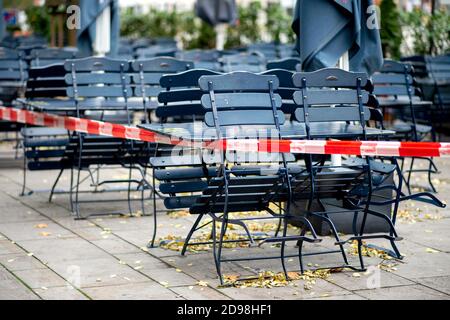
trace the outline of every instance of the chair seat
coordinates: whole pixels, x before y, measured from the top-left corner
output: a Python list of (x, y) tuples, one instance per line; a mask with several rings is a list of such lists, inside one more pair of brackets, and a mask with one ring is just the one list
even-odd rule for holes
[[(392, 130), (396, 131), (398, 133), (407, 133), (412, 132), (413, 128), (413, 124), (412, 123), (398, 122), (393, 124)], [(432, 127), (426, 125), (416, 124), (415, 127), (418, 133), (424, 134), (429, 133), (432, 131)]]

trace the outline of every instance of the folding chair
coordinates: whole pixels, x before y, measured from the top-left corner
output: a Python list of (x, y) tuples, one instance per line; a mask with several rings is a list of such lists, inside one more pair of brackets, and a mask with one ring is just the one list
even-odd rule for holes
[(62, 63), (67, 59), (75, 59), (81, 57), (76, 48), (46, 48), (44, 49), (33, 49), (30, 54), (30, 67), (41, 67), (53, 64)]
[[(41, 127), (30, 127), (26, 125), (20, 130), (23, 138), (24, 157), (23, 160), (23, 182), (21, 195), (25, 195), (27, 178), (27, 169), (31, 171), (42, 170), (59, 170), (59, 173), (50, 192), (49, 201), (51, 201), (57, 184), (65, 169), (69, 169), (69, 162), (65, 155), (65, 148), (69, 141), (69, 132), (64, 129), (60, 129)], [(50, 103), (54, 103), (58, 97), (64, 97), (66, 94), (66, 84), (64, 79), (66, 72), (63, 64), (56, 64), (37, 68), (30, 68), (26, 87), (25, 98), (20, 98), (15, 101), (18, 106), (29, 110), (33, 110), (35, 106)], [(32, 190), (27, 194), (32, 194)]]
[[(399, 113), (400, 121), (395, 122), (392, 128), (397, 133), (394, 139), (419, 142), (424, 140), (431, 135), (431, 139), (435, 142), (436, 138), (435, 131), (428, 115), (433, 103), (421, 100), (421, 92), (415, 85), (413, 69), (411, 65), (389, 60), (386, 60), (380, 73), (373, 75), (374, 89), (374, 94), (380, 97), (380, 105), (385, 109), (393, 107)], [(437, 168), (432, 158), (426, 158), (422, 157), (418, 158), (412, 157), (409, 169), (402, 172), (402, 178), (405, 178), (405, 183), (411, 195), (410, 179), (411, 180), (412, 173), (426, 172), (428, 176), (428, 181), (432, 191), (437, 192), (432, 182), (431, 175), (438, 172)], [(425, 160), (429, 162), (428, 170), (414, 168), (414, 164), (416, 160)], [(417, 116), (419, 111), (423, 114), (421, 124)], [(407, 174), (407, 178), (403, 177)]]
[(266, 66), (267, 70), (278, 69), (280, 69), (292, 71), (299, 71), (298, 67), (301, 63), (301, 60), (297, 58), (283, 58), (285, 59), (276, 60), (272, 60), (268, 62)]
[[(157, 214), (156, 203), (157, 197), (163, 199), (167, 209), (172, 210), (184, 209), (189, 208), (189, 203), (183, 199), (188, 199), (182, 195), (179, 197), (180, 203), (174, 202), (175, 194), (178, 193), (178, 189), (164, 187), (164, 183), (173, 183), (173, 180), (181, 180), (183, 187), (179, 192), (184, 193), (189, 192), (193, 193), (198, 192), (198, 180), (202, 178), (207, 178), (208, 174), (204, 176), (199, 175), (197, 168), (202, 166), (201, 154), (190, 148), (175, 147), (153, 144), (154, 152), (151, 157), (150, 162), (153, 177), (152, 182), (154, 214), (153, 235), (150, 243), (150, 247), (154, 247), (157, 231)], [(200, 69), (194, 69), (175, 74), (170, 74), (162, 76), (160, 80), (160, 86), (166, 90), (159, 93), (158, 98), (160, 104), (156, 110), (156, 115), (161, 121), (162, 126), (166, 123), (166, 119), (170, 118), (178, 124), (175, 125), (182, 125), (183, 121), (194, 121), (203, 119), (205, 112), (201, 104), (200, 100), (203, 93), (198, 87), (198, 80), (201, 76), (208, 75), (215, 75), (219, 73), (208, 70)], [(156, 187), (156, 180), (160, 181), (159, 187)], [(193, 184), (187, 184), (191, 180), (195, 181)], [(182, 251), (183, 255), (187, 248), (186, 247)], [(185, 186), (189, 185), (189, 190)], [(166, 198), (168, 194), (171, 198)], [(188, 166), (188, 169), (182, 168)]]
[[(274, 158), (266, 157), (265, 161), (271, 161), (275, 166), (275, 170), (271, 170), (264, 167), (253, 167), (247, 168), (241, 165), (242, 160), (233, 153), (218, 153), (220, 162), (216, 162), (219, 168), (217, 177), (210, 179), (201, 195), (190, 209), (191, 214), (208, 215), (212, 218), (212, 229), (213, 253), (217, 271), (222, 284), (223, 281), (221, 266), (222, 262), (227, 262), (249, 260), (280, 259), (286, 278), (288, 278), (285, 262), (286, 254), (286, 242), (295, 241), (319, 242), (310, 222), (305, 217), (291, 215), (291, 204), (293, 193), (286, 155), (281, 154)], [(257, 75), (244, 72), (237, 72), (218, 76), (204, 76), (200, 78), (199, 85), (205, 94), (202, 98), (202, 104), (206, 111), (204, 123), (209, 127), (214, 128), (218, 139), (223, 137), (223, 129), (235, 127), (248, 128), (253, 128), (265, 137), (269, 130), (276, 135), (269, 135), (269, 137), (280, 139), (285, 117), (281, 110), (281, 97), (274, 93), (279, 85), (278, 79), (274, 76)], [(225, 242), (224, 238), (229, 224), (237, 224), (242, 226), (247, 233), (250, 244), (254, 241), (245, 226), (245, 218), (230, 218), (230, 212), (255, 211), (269, 213), (269, 217), (262, 217), (258, 219), (278, 219), (283, 226), (283, 234), (279, 234), (279, 229), (271, 236), (261, 239), (260, 245), (267, 243), (281, 243), (280, 255), (274, 256), (267, 256), (228, 258), (222, 257), (222, 249)], [(300, 220), (311, 232), (312, 236), (298, 235), (287, 235), (288, 220)], [(270, 204), (286, 203), (285, 207), (280, 207), (280, 213), (275, 212), (270, 208)], [(221, 223), (220, 233), (216, 235), (216, 227), (217, 223)], [(232, 133), (226, 137), (232, 140)], [(228, 167), (231, 162), (233, 167)]]
[[(133, 110), (142, 110), (142, 106), (129, 104), (129, 99), (133, 93), (131, 86), (131, 76), (128, 72), (130, 67), (128, 61), (97, 57), (91, 57), (77, 60), (67, 60), (64, 65), (67, 72), (65, 79), (67, 84), (67, 96), (73, 99), (77, 117), (92, 117), (99, 120), (108, 120), (112, 122), (124, 123), (128, 125), (132, 125)], [(142, 176), (140, 168), (135, 165), (132, 153), (135, 142), (120, 139), (74, 132), (68, 148), (74, 155), (73, 160), (73, 168), (77, 170), (74, 184), (72, 184), (70, 197), (73, 210), (78, 218), (86, 218), (81, 216), (79, 207), (80, 203), (91, 202), (103, 202), (98, 200), (80, 200), (79, 196), (82, 170), (87, 170), (95, 193), (97, 188), (105, 184), (122, 183), (128, 183), (127, 193), (128, 211), (132, 214), (131, 184), (141, 185), (141, 180), (132, 178), (131, 170), (138, 170)], [(130, 169), (128, 179), (104, 180), (100, 182), (99, 169), (105, 165), (114, 165)], [(91, 169), (92, 165), (96, 167), (97, 179), (93, 175)], [(107, 201), (123, 201), (120, 199), (112, 199)], [(106, 213), (96, 213), (90, 215), (102, 215)], [(74, 189), (75, 195), (73, 195), (72, 189)], [(142, 205), (143, 199), (140, 199)]]
[(256, 73), (264, 71), (266, 62), (264, 57), (259, 54), (255, 52), (250, 53), (242, 53), (223, 56), (221, 59), (223, 66), (223, 72), (243, 71), (252, 72)]
[[(24, 60), (24, 54), (19, 51), (13, 49), (3, 48), (0, 47), (0, 101), (2, 101), (4, 106), (11, 106), (14, 99), (23, 96), (27, 77), (28, 77), (28, 66)], [(4, 121), (0, 121), (0, 131), (9, 132), (17, 132), (20, 130), (21, 126), (14, 122)], [(14, 140), (18, 141), (18, 136)]]
[(177, 54), (177, 58), (194, 62), (195, 68), (200, 69), (206, 69), (216, 71), (221, 71), (221, 66), (219, 62), (220, 54), (217, 50), (190, 50), (188, 51), (182, 51)]
[[(360, 264), (360, 270), (365, 269), (362, 251), (363, 240), (374, 239), (388, 239), (397, 258), (402, 258), (394, 242), (401, 239), (397, 234), (394, 225), (396, 213), (402, 192), (395, 185), (381, 186), (388, 176), (394, 174), (397, 166), (380, 163), (368, 157), (362, 158), (352, 158), (345, 162), (343, 166), (335, 166), (326, 164), (324, 159), (318, 163), (314, 163), (310, 155), (305, 160), (309, 175), (302, 174), (294, 177), (293, 185), (295, 197), (308, 200), (304, 213), (308, 218), (313, 217), (322, 221), (328, 225), (339, 249), (328, 253), (334, 252), (341, 253), (343, 260), (343, 267), (357, 269), (349, 264), (344, 248), (344, 244), (350, 241), (357, 241)], [(366, 124), (371, 118), (370, 108), (377, 107), (376, 99), (369, 94), (372, 84), (365, 73), (353, 73), (331, 68), (309, 73), (296, 73), (293, 77), (294, 85), (301, 89), (294, 94), (294, 100), (298, 107), (295, 112), (297, 121), (304, 124), (308, 139), (325, 136), (318, 129), (323, 126), (333, 128), (333, 124), (342, 125), (348, 133), (331, 130), (326, 134), (330, 137), (342, 136), (348, 139), (368, 139), (368, 132), (370, 128), (366, 128)], [(396, 205), (392, 219), (388, 216), (373, 209), (373, 206), (382, 205), (373, 200), (373, 194), (379, 188), (389, 188), (397, 192), (395, 198), (384, 201), (383, 206), (389, 203)], [(353, 236), (346, 240), (342, 240), (332, 218), (334, 215), (353, 212)], [(383, 219), (388, 225), (388, 233), (365, 235), (365, 225), (370, 215)], [(327, 211), (324, 206), (326, 199), (337, 199), (343, 202), (336, 210)], [(321, 210), (315, 210), (312, 205), (317, 204)], [(306, 255), (323, 254), (323, 252), (313, 252)], [(304, 242), (299, 241), (300, 252)]]

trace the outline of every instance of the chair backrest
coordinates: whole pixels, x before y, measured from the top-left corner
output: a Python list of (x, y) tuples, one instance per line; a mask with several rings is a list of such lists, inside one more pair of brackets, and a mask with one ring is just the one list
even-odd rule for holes
[(180, 60), (169, 57), (160, 57), (146, 60), (136, 60), (131, 63), (131, 69), (133, 81), (136, 85), (135, 90), (135, 95), (141, 97), (147, 98), (148, 97), (157, 97), (162, 90), (160, 83), (161, 77), (166, 74), (173, 74), (185, 71), (193, 68), (193, 63), (190, 61)]
[(142, 48), (137, 49), (135, 54), (136, 58), (140, 60), (164, 56), (165, 57), (175, 57), (176, 51), (177, 53), (177, 49), (176, 47), (166, 46), (165, 46), (156, 45), (148, 47)]
[(427, 69), (430, 75), (435, 81), (440, 82), (445, 81), (450, 82), (450, 56), (446, 55), (442, 56), (431, 57), (426, 57), (426, 59)]
[(31, 51), (30, 56), (31, 61), (30, 64), (31, 67), (40, 67), (49, 65), (57, 63), (63, 63), (67, 59), (73, 59), (80, 58), (80, 55), (76, 49), (60, 48), (46, 48), (44, 49), (35, 49)]
[(223, 70), (226, 72), (242, 71), (253, 72), (260, 72), (264, 71), (265, 67), (265, 58), (255, 53), (238, 53), (240, 54), (235, 54), (223, 56), (221, 60), (223, 64)]
[(260, 125), (271, 126), (278, 130), (285, 120), (284, 114), (281, 110), (282, 101), (280, 96), (274, 92), (279, 88), (279, 81), (277, 77), (272, 75), (259, 75), (246, 72), (234, 72), (224, 75), (204, 76), (199, 79), (199, 85), (201, 90), (205, 93), (202, 97), (201, 102), (206, 111), (205, 116), (205, 124), (210, 127), (215, 127), (220, 137), (220, 127), (247, 125), (262, 126)]
[(61, 97), (66, 96), (66, 83), (65, 79), (66, 71), (63, 63), (39, 67), (30, 68), (29, 73), (29, 77), (27, 81), (25, 97), (28, 99), (43, 98), (50, 98)]
[(275, 60), (269, 61), (267, 64), (267, 70), (276, 69), (282, 69), (292, 71), (297, 71), (297, 67), (300, 63), (301, 65), (301, 60), (297, 58), (283, 58), (285, 59)]
[(178, 53), (177, 58), (194, 62), (195, 68), (202, 69), (207, 69), (215, 71), (221, 71), (221, 66), (219, 61), (220, 53), (216, 50), (191, 50), (187, 51), (183, 51)]
[(309, 127), (311, 122), (322, 122), (326, 123), (350, 121), (358, 122), (361, 127), (363, 137), (366, 138), (366, 123), (370, 118), (370, 112), (369, 107), (376, 107), (377, 103), (376, 98), (369, 93), (372, 89), (372, 84), (368, 77), (365, 73), (348, 72), (340, 69), (332, 68), (328, 68), (312, 72), (304, 72), (294, 73), (293, 80), (294, 85), (301, 89), (294, 93), (294, 100), (298, 107), (295, 112), (297, 121), (304, 122), (308, 138), (311, 138)]
[(123, 110), (128, 111), (128, 98), (132, 97), (131, 77), (128, 73), (129, 69), (129, 63), (125, 60), (116, 60), (103, 57), (88, 57), (88, 58), (68, 60), (63, 64), (67, 73), (65, 77), (67, 87), (67, 96), (74, 99), (77, 110), (77, 114), (79, 115), (78, 107), (80, 102), (85, 103), (85, 100), (96, 100), (103, 99), (109, 101), (123, 101), (124, 105)]
[(27, 71), (28, 67), (27, 63), (24, 60), (24, 55), (19, 51), (12, 49), (2, 47), (0, 50), (0, 99), (6, 101), (10, 101), (16, 97), (21, 94), (21, 90), (24, 88), (28, 75)]
[(291, 114), (291, 119), (295, 119), (295, 111), (297, 107), (293, 99), (294, 92), (298, 90), (293, 83), (293, 79), (294, 72), (289, 70), (281, 69), (271, 69), (259, 74), (264, 75), (274, 75), (278, 77), (279, 81), (279, 87), (275, 92), (280, 95), (283, 101), (282, 107), (282, 111), (286, 114)]
[(382, 68), (379, 73), (374, 74), (372, 78), (374, 86), (374, 94), (388, 98), (396, 99), (400, 97), (405, 97), (409, 99), (413, 97), (415, 93), (413, 70), (412, 65), (390, 60), (385, 60)]
[(162, 76), (160, 80), (161, 87), (165, 89), (165, 91), (161, 91), (158, 96), (158, 101), (162, 104), (156, 110), (156, 115), (160, 118), (175, 117), (179, 116), (183, 117), (188, 116), (194, 116), (196, 120), (204, 115), (205, 111), (200, 102), (203, 93), (198, 84), (200, 77), (208, 75), (219, 75), (220, 73), (214, 71), (203, 69), (193, 69), (175, 74), (170, 74)]

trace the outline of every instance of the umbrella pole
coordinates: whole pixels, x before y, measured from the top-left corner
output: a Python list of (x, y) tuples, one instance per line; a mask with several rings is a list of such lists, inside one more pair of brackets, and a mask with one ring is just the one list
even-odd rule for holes
[(221, 51), (222, 50), (224, 49), (224, 45), (226, 40), (226, 26), (228, 25), (221, 23), (223, 24), (220, 24), (216, 25), (215, 29), (216, 33), (216, 49)]
[(108, 5), (98, 17), (96, 21), (96, 31), (94, 43), (93, 47), (95, 55), (101, 56), (105, 56), (110, 50), (111, 44), (111, 7)]

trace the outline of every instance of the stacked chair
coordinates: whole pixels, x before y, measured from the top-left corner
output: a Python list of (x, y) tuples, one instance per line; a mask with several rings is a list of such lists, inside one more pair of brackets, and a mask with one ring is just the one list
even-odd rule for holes
[[(286, 257), (299, 257), (300, 271), (304, 271), (303, 257), (319, 254), (338, 253), (342, 256), (342, 264), (338, 266), (361, 270), (365, 269), (362, 247), (365, 241), (376, 239), (388, 240), (392, 247), (392, 256), (402, 258), (395, 242), (401, 239), (394, 228), (399, 202), (411, 199), (428, 198), (428, 202), (440, 206), (444, 205), (432, 195), (425, 193), (406, 196), (401, 191), (403, 182), (393, 183), (392, 176), (401, 172), (395, 159), (376, 160), (369, 157), (348, 157), (342, 166), (331, 166), (326, 156), (307, 155), (297, 159), (291, 154), (253, 154), (245, 152), (227, 152), (177, 147), (169, 156), (154, 156), (150, 161), (166, 206), (170, 210), (187, 209), (198, 217), (186, 238), (182, 251), (184, 255), (189, 245), (212, 244), (214, 259), (219, 277), (222, 282), (222, 263), (227, 262), (249, 260), (279, 259), (287, 277)], [(311, 73), (293, 73), (286, 70), (270, 70), (261, 75), (245, 72), (237, 72), (221, 75), (200, 75), (202, 71), (193, 69), (182, 74), (162, 77), (161, 84), (172, 84), (181, 88), (159, 93), (159, 101), (163, 103), (155, 112), (162, 117), (192, 114), (194, 121), (181, 123), (161, 123), (159, 132), (193, 141), (204, 141), (222, 139), (269, 137), (279, 139), (293, 136), (312, 140), (328, 138), (363, 139), (375, 139), (394, 132), (367, 126), (370, 121), (382, 121), (375, 96), (371, 94), (373, 86), (366, 74), (346, 72), (338, 69), (326, 69)], [(246, 242), (250, 244), (280, 243), (280, 254), (274, 256), (224, 257), (224, 245), (229, 242)], [(303, 253), (303, 244), (321, 242), (317, 230), (324, 223), (327, 229), (335, 239), (336, 250)], [(254, 236), (249, 231), (247, 221), (273, 219), (279, 220), (278, 229), (272, 234)], [(352, 235), (343, 240), (336, 225), (339, 215), (353, 215)], [(359, 267), (350, 265), (344, 247), (347, 243), (356, 241), (359, 252)], [(212, 223), (211, 241), (200, 243), (192, 240), (194, 233)], [(239, 225), (245, 233), (237, 239), (225, 239), (229, 225)], [(385, 225), (384, 232), (366, 233), (367, 226), (378, 220)], [(264, 212), (268, 215), (234, 217), (234, 212)], [(294, 255), (286, 252), (287, 242), (298, 243), (298, 253)], [(300, 233), (291, 235), (286, 232), (290, 223), (301, 227)], [(374, 195), (381, 190), (389, 190), (395, 195), (382, 198)], [(376, 209), (387, 205), (393, 205), (392, 216)], [(157, 224), (155, 215), (155, 228), (151, 246), (154, 245)], [(293, 203), (307, 203), (302, 210)], [(286, 109), (292, 112), (290, 120), (284, 113)], [(142, 126), (152, 129), (158, 124)], [(203, 221), (207, 215), (212, 221)], [(198, 88), (193, 80), (198, 80)]]
[[(414, 76), (414, 70), (411, 65), (390, 60), (386, 60), (381, 71), (373, 76), (374, 86), (375, 84), (374, 92), (379, 98), (380, 104), (383, 109), (393, 109), (396, 113), (397, 119), (392, 128), (396, 133), (395, 139), (403, 141), (412, 141), (419, 142), (428, 139), (436, 142), (436, 135), (430, 116), (429, 118), (430, 111), (433, 106), (432, 102), (422, 100), (422, 92), (417, 86)], [(438, 173), (437, 167), (434, 163), (432, 158), (412, 158), (408, 170), (403, 171), (403, 177), (410, 194), (411, 194), (410, 180), (413, 173), (425, 172), (428, 176), (428, 181), (432, 191), (437, 192), (432, 182), (432, 174)], [(414, 168), (414, 162), (419, 159), (429, 162), (428, 169), (422, 169)]]

